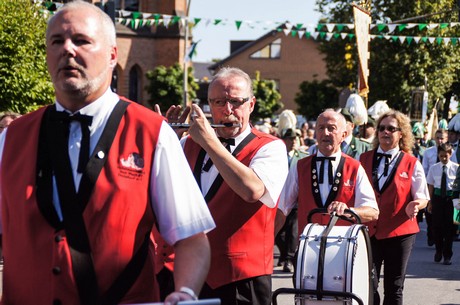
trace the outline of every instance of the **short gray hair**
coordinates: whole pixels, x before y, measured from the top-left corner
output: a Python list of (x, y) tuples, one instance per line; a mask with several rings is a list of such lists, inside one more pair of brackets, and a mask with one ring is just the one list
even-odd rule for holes
[(65, 4), (49, 19), (48, 23), (48, 27), (46, 31), (46, 38), (48, 39), (50, 25), (53, 23), (54, 19), (63, 12), (73, 10), (79, 10), (83, 8), (87, 8), (95, 12), (100, 21), (102, 27), (103, 35), (107, 40), (110, 45), (116, 46), (116, 31), (114, 23), (110, 17), (102, 10), (98, 7), (90, 3), (86, 2), (82, 0), (73, 0)]
[(248, 74), (239, 68), (233, 67), (222, 67), (214, 76), (212, 80), (209, 85), (210, 88), (217, 80), (230, 78), (231, 77), (240, 77), (244, 79), (247, 84), (248, 89), (249, 91), (248, 93), (252, 96), (254, 95), (253, 90), (252, 80)]

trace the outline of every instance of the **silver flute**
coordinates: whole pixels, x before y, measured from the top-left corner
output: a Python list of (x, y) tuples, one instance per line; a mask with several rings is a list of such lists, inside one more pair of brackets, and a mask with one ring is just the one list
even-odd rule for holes
[[(211, 127), (214, 128), (218, 128), (235, 127), (241, 127), (241, 124), (239, 123), (223, 123), (221, 124), (211, 124)], [(186, 123), (169, 123), (169, 125), (173, 128), (190, 128), (190, 124)]]

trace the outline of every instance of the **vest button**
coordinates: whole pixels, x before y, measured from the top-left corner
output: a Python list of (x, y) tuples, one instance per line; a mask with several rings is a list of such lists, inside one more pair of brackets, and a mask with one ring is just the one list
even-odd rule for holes
[(64, 238), (60, 235), (56, 235), (55, 238), (55, 242), (58, 243), (62, 241), (63, 239)]
[(61, 268), (57, 266), (56, 266), (52, 268), (52, 273), (55, 275), (59, 275), (61, 272)]

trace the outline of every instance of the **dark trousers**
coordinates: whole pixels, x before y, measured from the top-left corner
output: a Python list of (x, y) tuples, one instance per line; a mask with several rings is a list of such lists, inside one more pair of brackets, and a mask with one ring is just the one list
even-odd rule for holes
[(452, 249), (453, 245), (453, 239), (456, 229), (455, 225), (453, 223), (453, 206), (452, 199), (448, 197), (444, 198), (434, 195), (431, 201), (432, 205), (432, 222), (436, 252), (438, 253), (442, 253), (444, 259), (451, 259), (453, 253)]
[(206, 283), (200, 293), (200, 298), (219, 298), (221, 301), (221, 305), (271, 305), (272, 284), (271, 275), (264, 275), (235, 282), (213, 289)]
[(282, 228), (277, 235), (275, 239), (275, 243), (279, 250), (280, 254), (279, 261), (285, 261), (289, 260), (293, 262), (298, 242), (298, 208), (293, 208), (286, 218), (285, 223)]
[(416, 234), (410, 234), (401, 236), (378, 240), (374, 236), (371, 239), (373, 258), (376, 272), (374, 298), (374, 305), (380, 305), (380, 296), (377, 290), (378, 284), (380, 278), (382, 263), (384, 267), (383, 274), (384, 300), (383, 305), (403, 305), (403, 291), (406, 272), (408, 262), (415, 240)]

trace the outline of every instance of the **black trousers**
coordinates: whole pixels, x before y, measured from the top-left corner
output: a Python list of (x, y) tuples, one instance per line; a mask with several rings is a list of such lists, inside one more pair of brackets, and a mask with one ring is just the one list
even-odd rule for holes
[(279, 261), (284, 261), (289, 260), (293, 262), (295, 254), (296, 249), (298, 244), (298, 208), (293, 208), (286, 218), (285, 223), (275, 238), (275, 243), (279, 250), (280, 254)]
[(448, 197), (444, 198), (434, 195), (431, 201), (432, 203), (432, 222), (435, 245), (437, 253), (442, 253), (444, 259), (451, 259), (453, 253), (452, 249), (453, 245), (453, 238), (457, 227), (453, 223), (453, 206), (452, 199)]
[(213, 289), (206, 283), (200, 293), (200, 298), (219, 298), (221, 301), (221, 305), (271, 305), (272, 283), (271, 275), (264, 275), (235, 282)]
[(383, 305), (403, 305), (403, 291), (406, 272), (408, 262), (415, 240), (416, 235), (414, 234), (405, 235), (379, 240), (374, 237), (371, 238), (372, 251), (376, 274), (375, 281), (376, 279), (374, 294), (374, 305), (380, 305), (380, 296), (377, 290), (381, 273), (382, 263), (384, 267), (383, 273), (384, 273), (383, 281), (384, 293), (384, 298)]

